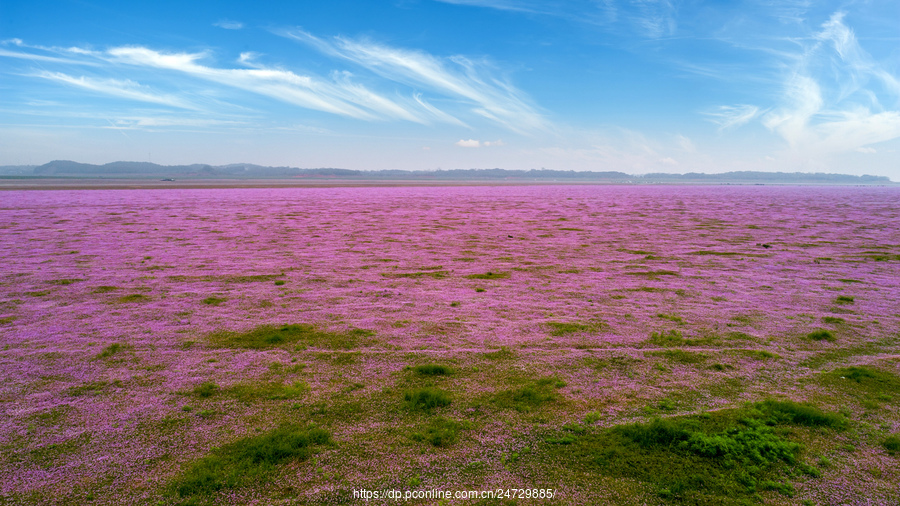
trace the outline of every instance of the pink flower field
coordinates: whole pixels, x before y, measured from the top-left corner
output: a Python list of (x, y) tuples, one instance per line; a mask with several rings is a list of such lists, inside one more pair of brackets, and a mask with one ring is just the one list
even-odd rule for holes
[[(674, 186), (486, 186), (167, 190), (8, 191), (0, 193), (0, 371), (0, 503), (4, 505), (66, 504), (898, 504), (900, 479), (900, 189), (870, 187)], [(361, 499), (358, 491), (498, 491), (504, 498)], [(553, 490), (553, 498), (531, 498), (532, 490)]]

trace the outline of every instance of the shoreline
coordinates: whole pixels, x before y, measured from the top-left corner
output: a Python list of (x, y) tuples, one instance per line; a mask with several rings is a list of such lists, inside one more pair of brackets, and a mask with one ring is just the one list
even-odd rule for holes
[(480, 180), (424, 180), (336, 179), (189, 179), (170, 181), (162, 181), (158, 179), (38, 178), (24, 177), (20, 178), (0, 178), (0, 191), (82, 190), (135, 189), (220, 189), (265, 188), (400, 187), (447, 187), (470, 186), (680, 186), (752, 186), (871, 187), (891, 187), (900, 186), (896, 183), (862, 184), (798, 182), (654, 182), (598, 181), (583, 180), (571, 181), (504, 180), (500, 181)]

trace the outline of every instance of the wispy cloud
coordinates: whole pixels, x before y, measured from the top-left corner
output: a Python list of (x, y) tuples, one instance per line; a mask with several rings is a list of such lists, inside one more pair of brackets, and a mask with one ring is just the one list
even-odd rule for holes
[(677, 28), (677, 6), (672, 0), (633, 0), (624, 2), (615, 0), (524, 0), (520, 1), (510, 0), (436, 0), (448, 4), (485, 8), (565, 19), (573, 23), (634, 33), (643, 37), (654, 39), (673, 35)]
[(197, 109), (196, 106), (180, 98), (155, 92), (147, 87), (130, 80), (108, 79), (100, 79), (83, 76), (75, 77), (59, 72), (42, 71), (32, 75), (41, 78), (59, 82), (99, 93), (127, 99), (186, 109)]
[(736, 128), (747, 123), (758, 116), (760, 113), (759, 107), (752, 105), (743, 104), (732, 106), (719, 106), (716, 110), (705, 112), (703, 114), (709, 117), (710, 120), (718, 125), (720, 131)]
[[(406, 95), (389, 96), (363, 84), (350, 71), (334, 71), (327, 77), (299, 73), (280, 67), (260, 63), (261, 54), (249, 51), (240, 54), (236, 61), (244, 68), (230, 68), (206, 64), (213, 57), (207, 52), (165, 52), (141, 46), (120, 46), (101, 51), (76, 47), (64, 48), (30, 46), (17, 39), (0, 42), (0, 58), (5, 57), (44, 63), (50, 63), (86, 65), (99, 69), (91, 77), (41, 68), (20, 74), (59, 83), (104, 95), (172, 107), (199, 109), (194, 100), (186, 96), (185, 90), (204, 82), (217, 84), (219, 90), (238, 89), (299, 107), (366, 121), (391, 120), (408, 121), (421, 124), (446, 123), (466, 127), (465, 123), (430, 103), (421, 94), (412, 91)], [(141, 78), (131, 79), (118, 77), (131, 74), (160, 82), (171, 89), (171, 76), (161, 79), (160, 70), (180, 74), (189, 79), (180, 83), (175, 91), (161, 92), (140, 82)], [(228, 106), (207, 95), (201, 102), (208, 105)], [(4, 49), (3, 45), (17, 46), (15, 51)], [(103, 73), (117, 77), (103, 77)]]
[(223, 29), (234, 30), (239, 30), (244, 28), (244, 23), (237, 21), (230, 20), (222, 19), (212, 24)]
[[(763, 124), (786, 140), (793, 150), (800, 152), (821, 154), (852, 151), (871, 144), (900, 138), (900, 112), (896, 109), (885, 109), (878, 96), (891, 95), (889, 102), (896, 104), (900, 94), (900, 85), (897, 78), (872, 59), (860, 45), (851, 29), (844, 24), (844, 13), (836, 12), (812, 38), (813, 42), (803, 48), (802, 53), (795, 58), (784, 83), (782, 105), (762, 117)], [(869, 84), (874, 80), (880, 83), (879, 89)]]
[(472, 139), (467, 139), (465, 140), (461, 139), (455, 143), (456, 146), (466, 148), (493, 147), (502, 146), (506, 144), (503, 141), (499, 139), (495, 141), (483, 141)]
[(396, 103), (367, 89), (361, 85), (353, 83), (347, 74), (336, 74), (331, 82), (310, 75), (300, 75), (288, 70), (260, 66), (250, 69), (217, 68), (199, 63), (206, 55), (201, 53), (164, 53), (142, 47), (120, 47), (109, 50), (109, 54), (122, 63), (175, 71), (230, 87), (238, 88), (302, 107), (359, 119), (372, 120), (381, 118), (402, 119), (424, 123), (423, 119)]
[(350, 61), (384, 78), (411, 86), (422, 86), (440, 94), (470, 103), (472, 112), (519, 133), (528, 133), (547, 129), (550, 123), (530, 104), (526, 95), (507, 81), (497, 76), (486, 62), (472, 60), (462, 56), (439, 58), (424, 52), (396, 48), (365, 40), (353, 40), (337, 36), (330, 41), (319, 38), (301, 30), (279, 32), (285, 36), (310, 45), (327, 54)]

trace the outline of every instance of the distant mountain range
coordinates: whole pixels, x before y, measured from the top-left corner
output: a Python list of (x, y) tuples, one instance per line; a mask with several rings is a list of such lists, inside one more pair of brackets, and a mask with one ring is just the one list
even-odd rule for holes
[(59, 160), (38, 166), (0, 166), (0, 175), (19, 177), (151, 179), (158, 178), (217, 179), (326, 179), (359, 180), (518, 181), (552, 182), (557, 181), (587, 181), (628, 183), (698, 183), (711, 184), (720, 183), (747, 184), (762, 183), (801, 184), (892, 184), (891, 180), (886, 176), (854, 175), (797, 172), (793, 173), (750, 171), (730, 172), (719, 174), (694, 173), (680, 174), (657, 173), (642, 175), (632, 175), (615, 171), (600, 172), (552, 170), (461, 169), (430, 171), (387, 170), (367, 171), (332, 168), (303, 169), (292, 167), (270, 167), (244, 163), (215, 166), (204, 164), (165, 166), (147, 162), (114, 162), (102, 165), (85, 164), (72, 161)]

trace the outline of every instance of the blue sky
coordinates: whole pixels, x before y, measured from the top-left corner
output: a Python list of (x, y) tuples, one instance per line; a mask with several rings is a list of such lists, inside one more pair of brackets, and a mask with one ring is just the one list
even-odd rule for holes
[(570, 170), (617, 170), (630, 173), (753, 170), (823, 172), (884, 175), (900, 182), (900, 6), (893, 0), (863, 2), (599, 0), (432, 0), (293, 2), (129, 2), (0, 0), (0, 164), (41, 164), (56, 158), (103, 164), (115, 160), (151, 161), (162, 164), (247, 162), (268, 165), (362, 169), (542, 168)]

